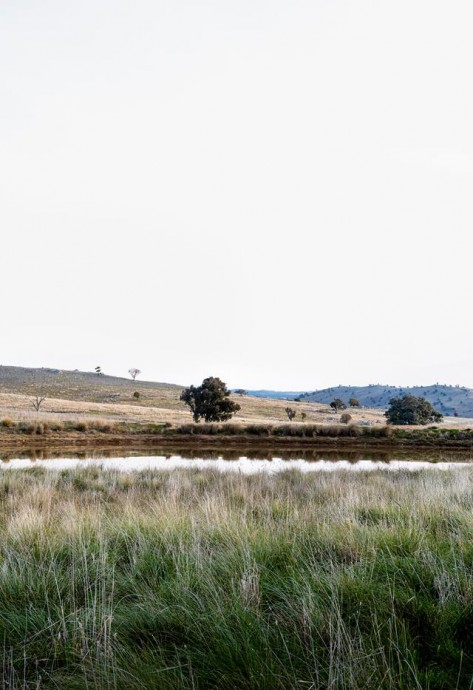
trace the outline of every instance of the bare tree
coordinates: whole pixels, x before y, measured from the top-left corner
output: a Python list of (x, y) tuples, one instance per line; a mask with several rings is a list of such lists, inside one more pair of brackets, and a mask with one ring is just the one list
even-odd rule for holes
[(142, 373), (138, 368), (133, 368), (133, 367), (129, 369), (128, 372), (134, 381), (136, 378), (136, 377)]
[(36, 395), (32, 403), (33, 406), (37, 413), (39, 411), (42, 404), (46, 399), (46, 398), (39, 395)]
[(42, 371), (39, 382), (37, 376), (37, 372), (33, 370), (31, 382), (34, 393), (34, 397), (32, 401), (32, 406), (38, 413), (41, 407), (41, 406), (46, 399), (44, 392), (44, 374)]

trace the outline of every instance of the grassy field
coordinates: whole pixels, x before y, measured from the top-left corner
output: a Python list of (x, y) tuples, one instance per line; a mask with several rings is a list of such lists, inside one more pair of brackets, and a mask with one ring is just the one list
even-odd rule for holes
[(53, 472), (38, 468), (6, 471), (0, 476), (0, 617), (2, 689), (153, 689), (206, 688), (371, 690), (472, 688), (473, 674), (473, 473), (469, 468), (447, 473), (302, 475), (293, 471), (270, 477), (191, 471), (164, 473), (119, 474), (94, 468)]
[[(183, 387), (178, 385), (143, 381), (107, 376), (99, 376), (94, 373), (0, 366), (0, 421), (4, 419), (31, 424), (41, 424), (71, 422), (97, 422), (103, 424), (163, 424), (182, 425), (192, 420), (189, 410), (179, 399)], [(297, 411), (295, 422), (301, 422), (305, 415), (305, 423), (334, 425), (340, 421), (340, 413), (336, 413), (327, 405), (316, 403), (265, 399), (249, 396), (233, 395), (241, 408), (232, 421), (238, 424), (263, 423), (278, 425), (289, 420), (284, 409), (289, 406)], [(349, 409), (354, 424), (365, 426), (381, 425), (386, 423), (382, 409)], [(442, 426), (463, 428), (473, 424), (473, 419), (446, 418)], [(37, 395), (46, 398), (39, 412), (34, 411), (32, 403)]]

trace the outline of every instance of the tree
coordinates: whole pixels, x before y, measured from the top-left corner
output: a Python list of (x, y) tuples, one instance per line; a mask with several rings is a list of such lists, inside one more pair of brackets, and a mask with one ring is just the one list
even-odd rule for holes
[(396, 425), (422, 425), (442, 421), (443, 415), (434, 409), (434, 407), (424, 398), (411, 395), (405, 395), (399, 398), (392, 398), (390, 401), (390, 406), (385, 413), (388, 423)]
[(346, 405), (340, 398), (336, 398), (330, 403), (330, 407), (336, 411), (346, 409)]
[(32, 401), (32, 405), (36, 412), (39, 412), (41, 406), (46, 399), (44, 392), (44, 373), (42, 370), (38, 381), (36, 369), (32, 374), (32, 386), (35, 390), (35, 395)]
[(235, 393), (241, 396), (245, 396), (247, 395), (247, 391), (244, 389), (238, 389), (234, 391)]
[(37, 413), (39, 411), (42, 404), (46, 399), (46, 398), (39, 395), (36, 395), (32, 403), (33, 406)]
[(207, 422), (212, 422), (225, 421), (231, 418), (233, 414), (240, 410), (240, 405), (230, 399), (230, 392), (227, 388), (226, 384), (217, 377), (209, 377), (204, 379), (201, 385), (197, 387), (192, 385), (181, 392), (180, 400), (189, 406), (195, 422), (199, 422), (202, 417)]
[(97, 375), (102, 375), (102, 371), (100, 366), (96, 366), (98, 367), (95, 367), (95, 371)]
[(358, 399), (353, 397), (351, 397), (348, 402), (349, 402), (350, 407), (360, 407), (360, 403)]
[(128, 372), (134, 381), (136, 378), (136, 377), (142, 373), (141, 370), (132, 367), (132, 368), (129, 369)]
[(285, 411), (290, 421), (292, 421), (296, 415), (298, 413), (293, 408), (287, 407), (286, 406)]

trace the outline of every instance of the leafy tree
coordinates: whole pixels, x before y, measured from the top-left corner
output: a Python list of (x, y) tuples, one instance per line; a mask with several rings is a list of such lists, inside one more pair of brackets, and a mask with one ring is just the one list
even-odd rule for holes
[(201, 385), (196, 387), (192, 385), (181, 392), (180, 400), (189, 406), (195, 422), (199, 422), (202, 417), (207, 422), (225, 421), (231, 418), (234, 413), (240, 410), (240, 405), (230, 399), (230, 392), (227, 388), (226, 384), (217, 377), (209, 377), (204, 379)]
[(390, 401), (390, 408), (384, 413), (389, 423), (396, 425), (422, 425), (434, 422), (439, 422), (443, 417), (425, 398), (408, 395), (398, 398), (392, 398)]
[(286, 406), (285, 411), (289, 420), (292, 421), (295, 417), (297, 413), (293, 408), (287, 407)]
[(330, 403), (330, 407), (336, 411), (346, 409), (346, 405), (340, 398), (336, 398)]
[(353, 397), (351, 397), (348, 402), (349, 402), (350, 407), (360, 407), (360, 403), (358, 399)]
[(234, 391), (235, 393), (241, 396), (245, 396), (247, 395), (247, 391), (244, 389), (238, 389)]
[(128, 370), (128, 372), (134, 381), (138, 375), (142, 373), (138, 368), (133, 367)]

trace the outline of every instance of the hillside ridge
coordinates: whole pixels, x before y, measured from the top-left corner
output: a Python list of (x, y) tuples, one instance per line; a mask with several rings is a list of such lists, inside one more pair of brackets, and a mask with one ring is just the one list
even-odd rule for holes
[(316, 391), (299, 393), (279, 391), (248, 391), (248, 394), (268, 398), (295, 400), (328, 404), (335, 398), (340, 398), (348, 405), (349, 398), (356, 398), (362, 407), (377, 408), (388, 408), (390, 400), (407, 394), (426, 398), (438, 411), (447, 416), (473, 417), (473, 390), (466, 387), (449, 385), (434, 384), (426, 386), (416, 386), (404, 387), (376, 384), (364, 386), (345, 386), (341, 385)]

